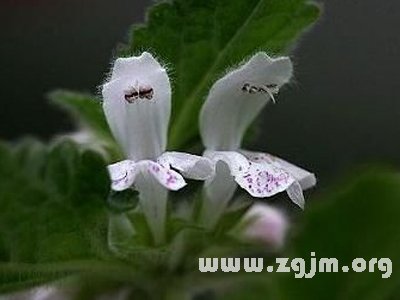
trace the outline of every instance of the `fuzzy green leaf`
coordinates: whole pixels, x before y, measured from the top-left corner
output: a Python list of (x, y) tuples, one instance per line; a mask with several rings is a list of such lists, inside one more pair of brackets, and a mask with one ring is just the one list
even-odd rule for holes
[[(49, 147), (32, 140), (27, 140), (14, 147), (0, 145), (0, 217), (0, 290), (7, 290), (45, 281), (60, 278), (60, 272), (53, 272), (36, 273), (18, 268), (22, 264), (34, 264), (63, 263), (79, 260), (97, 260), (109, 258), (106, 227), (108, 218), (106, 204), (110, 184), (105, 163), (100, 155), (92, 151), (82, 150), (74, 143), (70, 141), (61, 141), (53, 146)], [(13, 270), (20, 275), (15, 276), (8, 272), (10, 265), (16, 266)]]

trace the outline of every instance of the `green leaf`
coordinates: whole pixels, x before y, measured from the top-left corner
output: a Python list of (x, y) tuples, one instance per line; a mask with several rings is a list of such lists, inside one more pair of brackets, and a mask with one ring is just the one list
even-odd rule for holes
[(121, 55), (137, 54), (145, 49), (154, 53), (172, 67), (173, 83), (173, 114), (171, 122), (170, 141), (170, 147), (174, 149), (187, 148), (198, 135), (197, 120), (203, 100), (212, 84), (229, 68), (236, 65), (255, 52), (263, 49), (270, 54), (281, 54), (286, 52), (300, 33), (317, 19), (319, 12), (317, 7), (305, 0), (177, 0), (173, 1), (164, 1), (154, 6), (148, 11), (147, 24), (133, 27), (130, 44), (121, 50)]
[(17, 146), (15, 150), (15, 160), (18, 164), (18, 168), (23, 169), (26, 175), (32, 178), (36, 178), (42, 176), (44, 171), (45, 160), (47, 155), (48, 150), (43, 144), (36, 140), (29, 138), (21, 141)]
[[(104, 291), (101, 286), (96, 285), (98, 279), (102, 279), (104, 284), (108, 283), (111, 284), (121, 283), (133, 285), (140, 281), (138, 273), (125, 264), (117, 261), (103, 262), (87, 260), (88, 261), (73, 261), (62, 263), (39, 264), (5, 263), (0, 263), (0, 293), (15, 292), (13, 291), (23, 290), (47, 283), (51, 281), (58, 280), (68, 277), (69, 281), (61, 282), (61, 288), (65, 287), (72, 287), (72, 291), (79, 289), (89, 284), (96, 288), (99, 294)], [(76, 275), (74, 279), (70, 277)], [(102, 286), (107, 288), (107, 285)]]
[(55, 104), (66, 111), (74, 118), (78, 125), (80, 130), (77, 132), (83, 135), (81, 143), (92, 149), (101, 150), (107, 154), (106, 158), (110, 160), (115, 160), (121, 157), (121, 150), (112, 135), (106, 120), (102, 107), (101, 100), (94, 96), (87, 94), (80, 93), (63, 90), (57, 90), (48, 94), (49, 99)]
[[(65, 263), (78, 260), (106, 260), (111, 258), (107, 244), (107, 229), (108, 215), (106, 205), (110, 183), (104, 159), (96, 152), (80, 149), (77, 144), (67, 140), (59, 142), (52, 146), (48, 147), (34, 140), (26, 140), (14, 147), (0, 145), (0, 217), (0, 290), (20, 287), (26, 284), (42, 283), (44, 280), (57, 279), (60, 275), (49, 272), (44, 275), (29, 273), (24, 273), (23, 269), (18, 271), (19, 277), (7, 272), (9, 265), (33, 264), (54, 263)], [(13, 277), (21, 283), (14, 282)], [(22, 280), (17, 278), (27, 278)]]
[(37, 265), (25, 264), (0, 264), (0, 293), (12, 292), (14, 291), (26, 289), (37, 286), (44, 283), (55, 280), (63, 278), (71, 275), (78, 272), (77, 271), (72, 269), (74, 268), (63, 266), (65, 267), (60, 269), (55, 266), (49, 265), (51, 266), (39, 267)]
[(79, 125), (89, 127), (94, 133), (100, 137), (108, 139), (112, 139), (112, 136), (105, 118), (100, 100), (94, 96), (87, 94), (80, 93), (63, 90), (57, 90), (48, 94), (49, 99), (54, 103), (69, 112), (77, 120)]
[(52, 189), (54, 193), (68, 195), (72, 192), (73, 186), (75, 182), (75, 177), (74, 179), (76, 169), (75, 169), (79, 162), (80, 156), (79, 151), (75, 145), (72, 141), (67, 141), (56, 145), (50, 152), (47, 158), (46, 170), (45, 175), (45, 181), (48, 189)]

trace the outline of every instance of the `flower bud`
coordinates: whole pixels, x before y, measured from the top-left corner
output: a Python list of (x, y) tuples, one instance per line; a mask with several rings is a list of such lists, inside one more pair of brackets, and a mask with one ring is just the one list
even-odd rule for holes
[(286, 234), (288, 227), (288, 222), (286, 217), (283, 212), (269, 205), (259, 203), (255, 203), (245, 215), (243, 221), (246, 224), (243, 231), (243, 238), (247, 240), (259, 242), (268, 246), (276, 250), (280, 248), (284, 245)]

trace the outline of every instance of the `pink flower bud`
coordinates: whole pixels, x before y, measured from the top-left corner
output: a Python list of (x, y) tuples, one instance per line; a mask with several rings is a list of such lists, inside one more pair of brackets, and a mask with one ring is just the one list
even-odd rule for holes
[(286, 217), (282, 211), (268, 205), (259, 203), (255, 203), (244, 216), (244, 221), (246, 225), (243, 234), (244, 239), (259, 242), (273, 248), (275, 251), (284, 245), (286, 234), (288, 227), (288, 222)]

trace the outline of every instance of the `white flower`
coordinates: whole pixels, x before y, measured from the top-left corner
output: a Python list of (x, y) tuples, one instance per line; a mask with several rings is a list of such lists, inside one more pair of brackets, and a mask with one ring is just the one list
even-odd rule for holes
[(138, 57), (120, 58), (116, 60), (110, 80), (104, 84), (102, 92), (104, 100), (103, 107), (107, 120), (112, 132), (128, 159), (109, 166), (113, 189), (119, 191), (126, 189), (133, 185), (138, 174), (145, 173), (153, 177), (162, 185), (171, 190), (177, 190), (186, 185), (182, 176), (170, 168), (171, 166), (181, 171), (187, 177), (193, 179), (205, 179), (210, 176), (211, 169), (208, 160), (201, 157), (184, 153), (172, 152), (165, 152), (167, 141), (167, 133), (171, 108), (171, 88), (166, 70), (147, 52)]
[(112, 190), (121, 191), (133, 186), (139, 191), (140, 202), (143, 210), (147, 217), (156, 239), (161, 242), (163, 233), (161, 232), (164, 224), (167, 190), (179, 190), (187, 184), (181, 175), (170, 167), (178, 170), (187, 178), (202, 180), (207, 179), (214, 171), (211, 162), (206, 158), (185, 153), (173, 152), (166, 152), (167, 134), (171, 108), (171, 85), (166, 71), (150, 54), (146, 52), (137, 57), (119, 58), (115, 62), (110, 79), (103, 86), (102, 92), (104, 101), (103, 106), (106, 118), (112, 132), (125, 154), (127, 159), (109, 166), (109, 171), (112, 182)]
[(286, 217), (280, 210), (265, 204), (259, 203), (255, 203), (245, 214), (242, 221), (246, 225), (241, 235), (245, 240), (256, 241), (260, 242), (274, 249), (278, 249), (282, 247), (284, 243), (288, 227), (288, 222)]
[[(285, 190), (292, 201), (301, 207), (305, 206), (302, 190), (315, 185), (316, 180), (313, 174), (272, 155), (245, 151), (240, 148), (244, 133), (270, 99), (274, 100), (273, 95), (277, 93), (282, 85), (288, 83), (292, 75), (292, 65), (290, 59), (286, 57), (273, 59), (261, 51), (253, 56), (247, 63), (223, 77), (214, 84), (202, 108), (200, 116), (200, 133), (206, 149), (204, 156), (213, 160), (216, 165), (216, 176), (206, 183), (206, 194), (214, 206), (211, 213), (218, 214), (217, 210), (225, 205), (233, 195), (237, 184), (244, 189), (254, 197), (269, 197)], [(220, 207), (215, 209), (215, 205)]]

